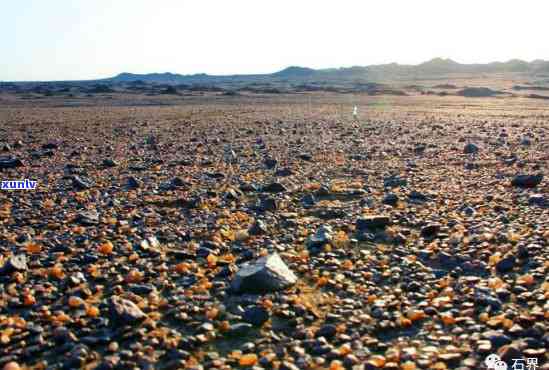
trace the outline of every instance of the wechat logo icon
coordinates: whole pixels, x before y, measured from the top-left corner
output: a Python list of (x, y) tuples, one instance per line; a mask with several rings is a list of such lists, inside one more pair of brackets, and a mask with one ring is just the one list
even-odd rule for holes
[(507, 364), (503, 361), (501, 359), (497, 354), (490, 354), (485, 360), (485, 365), (486, 365), (488, 369), (495, 370), (507, 370), (508, 368)]

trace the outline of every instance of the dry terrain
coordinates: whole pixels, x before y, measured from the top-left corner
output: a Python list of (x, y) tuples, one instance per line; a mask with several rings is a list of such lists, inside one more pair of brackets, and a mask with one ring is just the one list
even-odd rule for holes
[[(31, 179), (39, 182), (36, 190), (0, 190), (0, 368), (172, 369), (251, 368), (261, 369), (483, 369), (486, 356), (495, 352), (511, 366), (513, 359), (537, 358), (539, 369), (548, 369), (549, 325), (549, 181), (549, 100), (505, 96), (486, 98), (426, 95), (394, 96), (333, 93), (148, 96), (109, 94), (85, 97), (28, 99), (0, 93), (0, 179)], [(351, 115), (354, 104), (359, 107), (357, 120)]]

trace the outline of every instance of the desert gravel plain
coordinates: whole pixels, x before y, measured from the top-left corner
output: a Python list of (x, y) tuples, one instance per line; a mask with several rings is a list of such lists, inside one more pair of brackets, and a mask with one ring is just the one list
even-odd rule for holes
[[(159, 97), (112, 96), (107, 98), (25, 100), (0, 95), (1, 180), (36, 179), (38, 189), (0, 191), (0, 362), (2, 369), (344, 369), (485, 369), (484, 358), (495, 352), (511, 366), (513, 359), (537, 359), (537, 369), (547, 369), (549, 338), (549, 180), (549, 101), (516, 97), (480, 98), (425, 96), (369, 96), (345, 94), (315, 93), (270, 95)], [(354, 104), (358, 106), (358, 119), (351, 115)]]

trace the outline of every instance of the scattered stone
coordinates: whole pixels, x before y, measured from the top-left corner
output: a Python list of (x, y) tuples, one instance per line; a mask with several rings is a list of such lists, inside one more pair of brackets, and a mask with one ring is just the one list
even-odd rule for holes
[(429, 200), (429, 197), (426, 195), (420, 192), (413, 190), (415, 191), (410, 192), (409, 196), (409, 200), (415, 202), (425, 202)]
[(265, 223), (261, 220), (256, 220), (253, 225), (252, 225), (248, 231), (250, 235), (263, 235), (268, 233), (268, 229)]
[(513, 359), (523, 359), (523, 356), (519, 348), (512, 344), (508, 345), (505, 345), (500, 348), (499, 348), (498, 352), (497, 352), (503, 362), (510, 364), (514, 363)]
[(515, 265), (515, 257), (511, 255), (510, 255), (506, 257), (497, 262), (496, 266), (496, 270), (501, 273), (507, 272), (512, 270)]
[(463, 149), (464, 154), (474, 154), (479, 152), (479, 147), (473, 143), (469, 143), (465, 145), (464, 150)]
[(265, 165), (268, 169), (272, 169), (276, 167), (278, 163), (278, 161), (274, 159), (271, 158), (267, 158), (264, 163), (265, 163)]
[(179, 177), (176, 177), (171, 180), (171, 185), (176, 188), (184, 187), (189, 185), (186, 181)]
[(485, 332), (481, 335), (490, 341), (493, 347), (494, 348), (498, 349), (503, 346), (507, 344), (511, 343), (511, 339), (506, 335), (501, 332), (495, 330), (492, 330)]
[(260, 326), (264, 323), (269, 320), (270, 316), (269, 312), (264, 308), (260, 306), (251, 306), (246, 309), (243, 314), (243, 320), (255, 326)]
[(260, 293), (271, 292), (281, 290), (293, 285), (297, 282), (297, 276), (290, 270), (277, 253), (273, 253), (253, 262), (242, 265), (235, 275), (231, 284), (232, 291), (238, 293)]
[(540, 184), (542, 182), (543, 178), (543, 174), (530, 175), (526, 175), (522, 174), (514, 177), (511, 182), (511, 185), (518, 187), (529, 188), (533, 188)]
[(337, 332), (337, 329), (335, 325), (331, 324), (325, 324), (316, 332), (316, 336), (319, 337), (323, 337), (327, 339), (329, 339), (335, 336)]
[(2, 157), (4, 158), (0, 158), (0, 170), (4, 169), (8, 169), (20, 167), (24, 165), (22, 161), (20, 159), (12, 157)]
[(99, 224), (99, 213), (95, 210), (89, 210), (78, 213), (78, 214), (76, 218), (76, 221), (80, 224), (84, 226), (93, 226)]
[(72, 179), (72, 183), (74, 187), (78, 190), (85, 190), (89, 189), (93, 186), (90, 180), (86, 179), (83, 178), (77, 175), (74, 175)]
[(389, 193), (384, 197), (383, 202), (385, 204), (393, 206), (396, 206), (399, 200), (398, 196), (397, 195), (393, 193)]
[(258, 207), (261, 211), (265, 212), (268, 211), (272, 212), (277, 210), (278, 208), (278, 203), (276, 199), (272, 197), (268, 196), (266, 197), (261, 197), (259, 201), (259, 205)]
[(391, 176), (384, 178), (384, 187), (392, 188), (397, 187), (406, 186), (407, 184), (407, 180), (399, 177), (400, 176)]
[(140, 308), (136, 304), (129, 300), (117, 297), (112, 297), (111, 302), (111, 312), (114, 317), (117, 321), (116, 323), (120, 325), (134, 324), (135, 323), (143, 320), (147, 317)]
[(361, 230), (379, 228), (383, 228), (391, 224), (391, 220), (389, 216), (381, 215), (375, 215), (371, 216), (367, 216), (357, 219), (356, 224), (356, 229)]
[(132, 176), (130, 176), (127, 180), (127, 187), (130, 189), (136, 189), (140, 188), (141, 184), (141, 182), (136, 178)]
[(441, 226), (440, 224), (436, 223), (430, 223), (421, 228), (421, 235), (424, 237), (431, 237), (435, 236), (439, 233)]
[(59, 148), (59, 144), (55, 142), (50, 142), (43, 145), (42, 144), (42, 149), (51, 150), (57, 149)]
[(534, 194), (530, 196), (528, 200), (529, 205), (533, 205), (542, 207), (548, 205), (549, 203), (543, 195), (539, 194)]
[(276, 182), (274, 182), (270, 184), (262, 188), (264, 189), (261, 189), (265, 192), (275, 193), (279, 193), (286, 192), (287, 190), (285, 186), (280, 183)]
[[(0, 191), (0, 368), (13, 361), (21, 368), (174, 369), (178, 368), (321, 369), (481, 369), (490, 353), (506, 358), (537, 358), (541, 368), (547, 367), (547, 271), (549, 226), (546, 221), (547, 190), (543, 179), (520, 181), (512, 188), (514, 169), (534, 178), (547, 171), (547, 129), (535, 108), (506, 104), (508, 97), (489, 101), (498, 112), (496, 116), (449, 99), (438, 107), (427, 107), (428, 99), (413, 99), (421, 106), (411, 115), (404, 97), (393, 99), (390, 113), (367, 109), (359, 121), (337, 113), (338, 92), (321, 93), (331, 109), (306, 113), (306, 101), (316, 93), (293, 94), (290, 114), (282, 120), (286, 96), (251, 98), (257, 86), (239, 98), (191, 87), (177, 86), (180, 96), (157, 95), (166, 87), (132, 82), (120, 84), (104, 98), (110, 100), (96, 109), (97, 98), (85, 98), (91, 87), (54, 89), (55, 84), (29, 84), (30, 91), (52, 90), (53, 96), (37, 93), (36, 100), (22, 91), (10, 97), (9, 84), (0, 84), (0, 104), (8, 114), (0, 115), (2, 137), (0, 165), (5, 180), (30, 179), (37, 180), (37, 191)], [(62, 96), (78, 93), (70, 102), (83, 108), (65, 109)], [(473, 139), (475, 148), (463, 155), (468, 141)], [(161, 107), (168, 98), (178, 107)], [(227, 98), (237, 107), (226, 112)], [(140, 95), (138, 108), (127, 107)], [(303, 85), (304, 90), (324, 87)], [(370, 83), (360, 87), (371, 92)]]
[(118, 166), (118, 164), (115, 160), (107, 158), (103, 160), (102, 165), (105, 167), (110, 168)]
[(253, 328), (253, 325), (249, 323), (236, 323), (232, 325), (231, 325), (227, 333), (229, 336), (240, 337), (246, 336)]
[(332, 240), (332, 236), (333, 232), (330, 226), (326, 225), (323, 225), (317, 229), (317, 231), (308, 238), (306, 243), (309, 248), (315, 248), (320, 247), (328, 243)]
[(22, 272), (27, 270), (28, 266), (27, 265), (27, 259), (25, 255), (23, 254), (17, 254), (19, 255), (14, 255), (10, 256), (4, 264), (4, 266), (0, 269), (0, 273), (5, 274), (13, 272), (20, 271)]

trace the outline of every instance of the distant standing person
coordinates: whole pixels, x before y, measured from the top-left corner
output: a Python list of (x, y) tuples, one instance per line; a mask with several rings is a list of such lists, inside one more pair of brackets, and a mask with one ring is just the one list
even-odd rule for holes
[(353, 117), (356, 121), (358, 114), (358, 109), (356, 105), (355, 105), (353, 109)]

